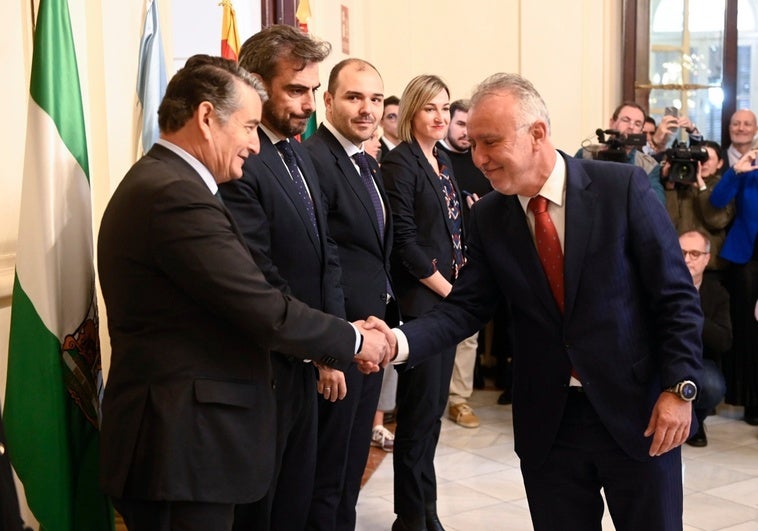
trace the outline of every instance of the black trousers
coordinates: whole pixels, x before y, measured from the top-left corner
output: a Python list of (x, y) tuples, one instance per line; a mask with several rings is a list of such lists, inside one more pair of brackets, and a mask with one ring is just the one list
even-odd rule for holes
[(272, 484), (264, 498), (251, 504), (239, 505), (235, 508), (234, 531), (302, 531), (305, 527), (312, 494), (316, 463), (317, 425), (316, 396), (316, 379), (313, 365), (276, 353), (271, 354), (277, 404), (277, 434), (276, 459)]
[(382, 383), (383, 371), (364, 376), (354, 363), (345, 373), (347, 392), (346, 397), (333, 403), (322, 397), (318, 397), (318, 449), (314, 489), (307, 526), (307, 530), (335, 531), (355, 529), (356, 513), (355, 509), (368, 456), (372, 429)]
[(576, 391), (568, 391), (569, 397), (560, 430), (546, 462), (535, 469), (521, 465), (531, 516), (535, 531), (553, 531), (557, 529), (573, 529), (585, 531), (602, 531), (601, 521), (604, 509), (601, 487), (605, 495), (616, 531), (682, 531), (683, 497), (681, 466), (681, 449), (677, 448), (659, 457), (636, 461), (625, 454), (604, 427), (584, 394)]
[(393, 455), (394, 483), (394, 511), (408, 522), (424, 522), (427, 507), (435, 506), (437, 498), (436, 477), (434, 466), (434, 458), (441, 428), (441, 418), (446, 408), (455, 354), (455, 345), (412, 369), (399, 370), (397, 396), (397, 422)]
[(722, 364), (727, 383), (726, 402), (735, 405), (743, 405), (749, 408), (758, 409), (758, 324), (754, 316), (755, 303), (758, 298), (758, 253), (747, 264), (730, 264), (725, 273), (725, 284), (730, 296), (730, 307), (733, 336), (733, 345), (730, 353), (723, 356)]
[(113, 505), (122, 516), (129, 531), (229, 531), (232, 527), (234, 512), (234, 504), (190, 502), (152, 501), (126, 499), (113, 499)]

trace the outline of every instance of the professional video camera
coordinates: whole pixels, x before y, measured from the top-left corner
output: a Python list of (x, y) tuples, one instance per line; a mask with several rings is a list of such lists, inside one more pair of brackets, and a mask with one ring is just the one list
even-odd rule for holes
[(689, 148), (685, 143), (677, 141), (672, 147), (666, 150), (665, 157), (670, 165), (668, 180), (671, 182), (685, 184), (691, 184), (697, 182), (697, 163), (708, 161), (709, 155), (705, 147), (696, 142), (691, 141)]
[(646, 134), (637, 134), (621, 135), (618, 130), (610, 129), (597, 129), (596, 133), (599, 143), (605, 145), (605, 148), (598, 150), (595, 156), (596, 160), (601, 160), (619, 162), (625, 162), (628, 160), (627, 147), (641, 147), (646, 145)]

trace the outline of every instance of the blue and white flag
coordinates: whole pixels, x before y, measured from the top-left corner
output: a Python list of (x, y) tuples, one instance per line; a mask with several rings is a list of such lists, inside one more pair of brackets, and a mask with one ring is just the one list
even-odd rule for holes
[(151, 0), (147, 9), (140, 46), (137, 85), (137, 93), (142, 109), (142, 127), (141, 136), (143, 153), (147, 152), (159, 137), (159, 131), (157, 110), (165, 93), (167, 81), (163, 49), (161, 38), (156, 0)]

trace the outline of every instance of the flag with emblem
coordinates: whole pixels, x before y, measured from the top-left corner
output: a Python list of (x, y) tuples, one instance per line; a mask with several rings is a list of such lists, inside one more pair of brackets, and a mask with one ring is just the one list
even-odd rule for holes
[(105, 531), (113, 529), (113, 512), (98, 484), (99, 427), (102, 384), (95, 291), (91, 203), (88, 158), (76, 56), (67, 0), (41, 0), (39, 4), (32, 60), (25, 157), (15, 274), (12, 299), (8, 368), (4, 418), (10, 458), (24, 488), (29, 507), (44, 531)]

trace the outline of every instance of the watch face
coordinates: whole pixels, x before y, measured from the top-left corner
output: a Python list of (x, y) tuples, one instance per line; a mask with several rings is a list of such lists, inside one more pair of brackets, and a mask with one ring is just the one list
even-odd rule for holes
[(697, 393), (697, 388), (694, 383), (690, 382), (684, 382), (681, 387), (681, 393), (682, 397), (686, 400), (690, 400), (694, 399)]

